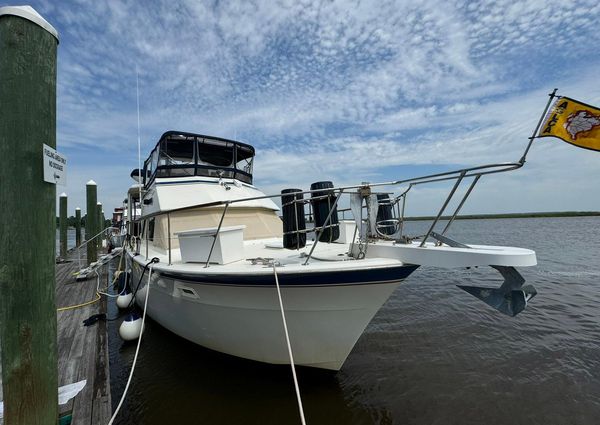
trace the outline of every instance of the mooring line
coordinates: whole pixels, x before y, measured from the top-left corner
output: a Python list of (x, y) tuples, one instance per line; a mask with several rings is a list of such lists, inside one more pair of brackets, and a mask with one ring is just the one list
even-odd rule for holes
[(96, 293), (96, 298), (94, 299), (80, 304), (57, 308), (57, 312), (68, 311), (66, 310), (71, 310), (83, 307), (93, 304), (101, 300), (101, 296), (97, 291)]
[(283, 304), (281, 294), (278, 278), (275, 262), (274, 260), (272, 264), (275, 279), (276, 287), (278, 295), (280, 310), (284, 328), (290, 362), (290, 364), (292, 371), (295, 389), (301, 421), (302, 425), (306, 425), (303, 407), (298, 383), (295, 367), (291, 345), (287, 326)]
[[(93, 271), (97, 274), (97, 288), (94, 299), (79, 304), (62, 307), (55, 309), (59, 312), (71, 310), (80, 308), (96, 303), (102, 299), (101, 295), (105, 295), (109, 297), (116, 297), (121, 294), (115, 295), (103, 292), (104, 290), (108, 290), (109, 285), (101, 291), (99, 285), (100, 276), (99, 275), (97, 269)], [(123, 253), (122, 251), (117, 272), (120, 271), (123, 257)], [(112, 284), (116, 282), (118, 276), (113, 279)]]
[(150, 287), (153, 263), (152, 261), (149, 267), (149, 273), (146, 296), (145, 295), (144, 307), (142, 317), (142, 321), (140, 334), (138, 338), (138, 342), (135, 353), (130, 373), (123, 393), (118, 405), (115, 410), (108, 424), (108, 425), (112, 425), (124, 401), (131, 382), (136, 365), (141, 344), (143, 332), (144, 332), (145, 321), (147, 309), (147, 305), (150, 291)]

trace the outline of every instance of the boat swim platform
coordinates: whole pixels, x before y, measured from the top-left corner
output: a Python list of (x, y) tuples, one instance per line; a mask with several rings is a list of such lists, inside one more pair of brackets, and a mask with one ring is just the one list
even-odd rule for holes
[[(59, 417), (71, 416), (71, 425), (104, 424), (109, 422), (112, 412), (111, 403), (107, 323), (101, 320), (90, 326), (84, 326), (83, 321), (94, 314), (107, 313), (107, 297), (102, 297), (97, 301), (80, 307), (57, 311), (58, 387), (66, 386), (86, 379), (86, 383), (79, 393), (65, 404), (58, 406)], [(77, 281), (75, 274), (79, 269), (76, 252), (70, 251), (66, 262), (57, 263), (55, 272), (57, 309), (84, 304), (97, 299), (95, 274), (86, 281)], [(98, 271), (100, 275), (100, 282), (104, 287), (107, 280), (107, 267), (101, 267)], [(0, 384), (0, 399), (2, 399), (2, 388)], [(85, 261), (85, 256), (81, 258)]]

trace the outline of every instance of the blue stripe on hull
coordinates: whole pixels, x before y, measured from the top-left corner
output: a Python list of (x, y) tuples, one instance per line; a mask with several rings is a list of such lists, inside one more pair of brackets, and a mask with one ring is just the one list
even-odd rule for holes
[[(395, 267), (374, 269), (354, 270), (302, 273), (285, 273), (281, 268), (278, 275), (280, 286), (329, 286), (348, 285), (371, 284), (403, 280), (419, 267), (418, 265), (404, 265)], [(194, 284), (202, 284), (244, 286), (274, 286), (274, 274), (253, 275), (223, 274), (191, 274), (160, 271), (159, 273), (162, 277), (185, 281)]]

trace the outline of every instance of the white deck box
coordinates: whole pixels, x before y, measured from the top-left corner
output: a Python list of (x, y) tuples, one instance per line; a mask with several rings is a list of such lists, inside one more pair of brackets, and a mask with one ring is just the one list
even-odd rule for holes
[[(194, 229), (175, 233), (178, 237), (181, 253), (182, 262), (206, 262), (208, 258), (213, 241), (217, 231), (217, 227)], [(243, 259), (243, 232), (245, 225), (221, 227), (215, 243), (213, 251), (209, 263), (226, 264)]]
[(355, 236), (356, 224), (354, 220), (340, 220), (339, 222), (340, 236), (336, 242), (341, 243), (347, 244), (351, 243), (354, 236)]

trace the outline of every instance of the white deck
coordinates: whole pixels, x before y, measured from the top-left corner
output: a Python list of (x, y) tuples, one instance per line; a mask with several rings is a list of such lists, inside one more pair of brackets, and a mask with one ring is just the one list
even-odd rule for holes
[[(254, 264), (248, 259), (259, 258), (267, 258), (274, 259), (278, 264), (279, 273), (294, 272), (300, 271), (304, 273), (328, 271), (373, 268), (386, 267), (402, 265), (401, 260), (390, 258), (367, 258), (359, 261), (347, 256), (349, 245), (343, 244), (331, 244), (319, 243), (316, 248), (307, 266), (303, 265), (312, 246), (312, 243), (299, 251), (280, 248), (273, 248), (273, 246), (281, 246), (281, 239), (263, 239), (265, 240), (244, 241), (244, 260), (223, 265), (211, 264), (205, 269), (205, 263), (182, 263), (180, 249), (173, 249), (171, 255), (171, 266), (168, 265), (168, 254), (161, 250), (154, 250), (150, 244), (148, 251), (148, 261), (154, 257), (158, 257), (161, 261), (154, 266), (154, 270), (173, 271), (189, 274), (204, 274), (208, 272), (216, 274), (273, 274), (272, 267), (266, 267), (261, 264)], [(145, 261), (145, 244), (141, 245), (140, 251)]]
[[(387, 241), (379, 241), (368, 246), (366, 259), (358, 260), (348, 256), (350, 244), (318, 243), (308, 264), (304, 265), (313, 242), (298, 251), (281, 248), (281, 238), (244, 241), (244, 260), (223, 265), (211, 264), (205, 269), (205, 263), (182, 263), (180, 249), (173, 249), (171, 253), (171, 265), (169, 265), (168, 251), (154, 249), (150, 244), (148, 248), (148, 260), (157, 256), (161, 261), (153, 268), (160, 270), (190, 274), (204, 274), (208, 272), (216, 274), (272, 274), (272, 268), (259, 264), (254, 264), (248, 259), (259, 258), (273, 258), (279, 265), (279, 273), (296, 272), (308, 273), (341, 270), (383, 268), (407, 264), (414, 264), (447, 268), (492, 265), (523, 267), (537, 265), (535, 252), (528, 249), (509, 247), (470, 245), (471, 248), (456, 248), (445, 245), (437, 246), (433, 243), (428, 243), (422, 249), (417, 241), (411, 244), (397, 244)], [(141, 243), (140, 252), (144, 261), (146, 251), (145, 242)]]

